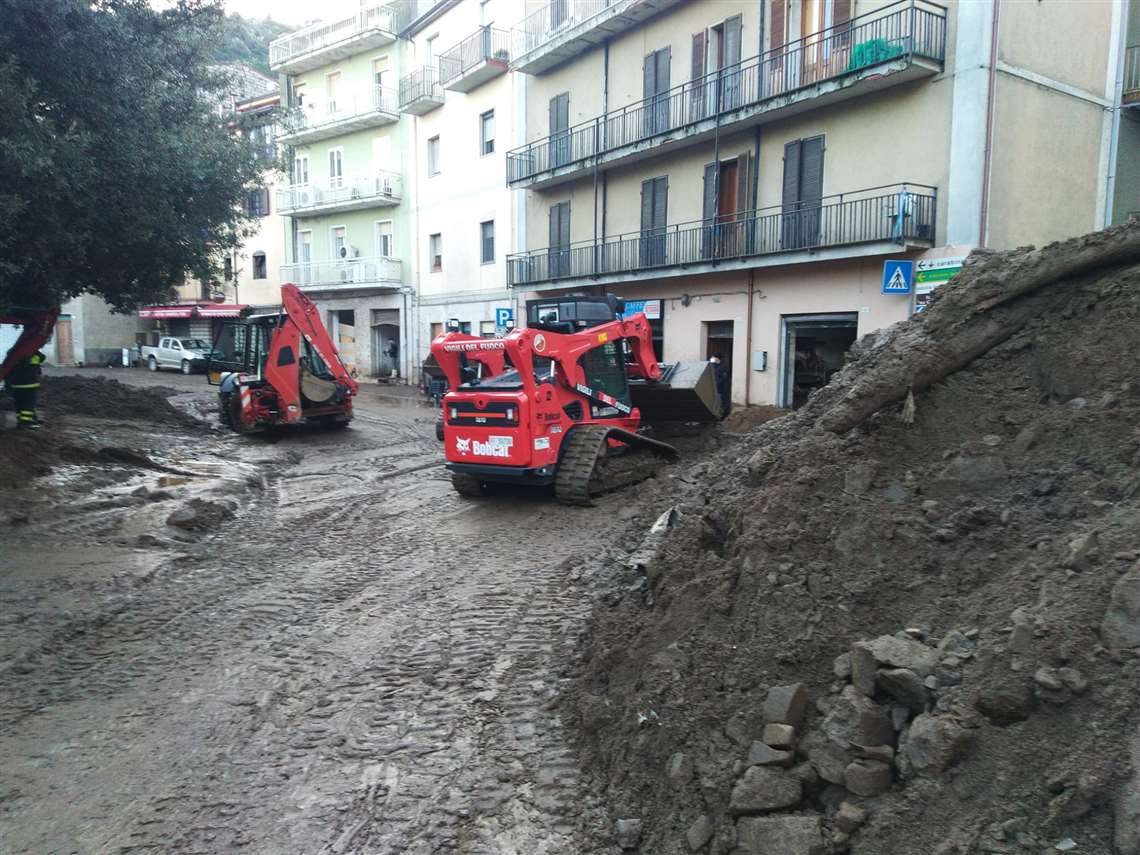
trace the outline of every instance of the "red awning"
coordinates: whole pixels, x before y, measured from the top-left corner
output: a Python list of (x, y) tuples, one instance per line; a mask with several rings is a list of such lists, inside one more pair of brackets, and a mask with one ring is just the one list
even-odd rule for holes
[(195, 305), (172, 305), (170, 306), (152, 306), (142, 307), (139, 311), (140, 318), (166, 319), (188, 319), (194, 316)]
[(239, 317), (241, 312), (246, 308), (246, 304), (214, 304), (210, 305), (199, 305), (197, 308), (197, 316), (203, 318), (226, 318)]

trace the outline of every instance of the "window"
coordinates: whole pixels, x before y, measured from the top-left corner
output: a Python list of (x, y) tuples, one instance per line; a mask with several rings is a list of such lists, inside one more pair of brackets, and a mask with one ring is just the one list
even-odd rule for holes
[(338, 148), (329, 150), (329, 187), (334, 188), (343, 186), (343, 149)]
[(496, 327), (494, 321), (480, 321), (480, 336), (487, 338), (493, 338), (496, 334)]
[(227, 255), (224, 259), (223, 268), (223, 275), (225, 280), (230, 282), (234, 277), (234, 271), (233, 260), (231, 256)]
[(256, 280), (262, 280), (267, 278), (267, 266), (265, 253), (260, 251), (254, 253), (252, 257), (252, 278)]
[(664, 131), (669, 129), (670, 111), (670, 100), (667, 93), (670, 87), (671, 63), (671, 48), (667, 47), (646, 55), (643, 65), (643, 95), (647, 105), (643, 115), (643, 134), (647, 136)]
[(309, 182), (309, 158), (307, 154), (305, 155), (297, 155), (294, 160), (293, 184), (297, 186), (306, 186)]
[(664, 265), (666, 253), (666, 232), (668, 185), (668, 176), (662, 176), (644, 181), (641, 188), (641, 217), (640, 262), (642, 266)]
[(440, 272), (442, 269), (442, 237), (440, 233), (430, 235), (429, 241), (429, 263), (431, 272)]
[(337, 112), (337, 95), (341, 76), (339, 72), (335, 72), (326, 76), (326, 112), (332, 114)]
[(392, 257), (393, 225), (392, 221), (377, 221), (375, 225), (376, 245), (376, 251), (377, 255), (386, 258)]
[(549, 244), (548, 257), (549, 273), (551, 277), (559, 277), (569, 275), (570, 271), (570, 201), (564, 201), (551, 206), (549, 210)]
[(330, 251), (331, 257), (335, 260), (340, 260), (349, 257), (346, 234), (346, 228), (342, 226), (330, 228)]
[(266, 216), (270, 213), (269, 206), (269, 192), (267, 188), (263, 188), (248, 192), (246, 203), (246, 210), (249, 217), (262, 217)]
[(486, 264), (493, 263), (495, 259), (494, 240), (494, 221), (485, 221), (480, 224), (480, 231), (481, 263)]
[(385, 87), (388, 68), (388, 57), (385, 56), (374, 60), (372, 64), (374, 85), (378, 91)]
[(433, 65), (436, 54), (435, 46), (438, 38), (438, 33), (427, 38), (425, 42), (425, 59), (424, 64), (429, 67)]
[(293, 103), (295, 107), (301, 108), (305, 106), (305, 87), (303, 83), (294, 84), (293, 91)]
[(569, 92), (557, 95), (549, 101), (550, 162), (552, 166), (559, 166), (568, 162), (570, 158), (570, 138), (568, 121), (569, 117), (568, 105), (569, 101)]
[(480, 115), (480, 137), (481, 141), (480, 152), (482, 156), (493, 153), (495, 148), (495, 132), (494, 111), (490, 110)]
[(429, 176), (439, 175), (440, 171), (440, 138), (438, 135), (429, 139), (427, 144), (428, 150), (428, 172)]

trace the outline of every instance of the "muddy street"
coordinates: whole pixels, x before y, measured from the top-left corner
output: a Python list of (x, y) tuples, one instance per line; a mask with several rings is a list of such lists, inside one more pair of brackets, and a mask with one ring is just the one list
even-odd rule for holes
[[(267, 439), (239, 437), (203, 424), (198, 430), (88, 415), (64, 415), (39, 434), (101, 443), (104, 460), (66, 465), (3, 495), (7, 518), (0, 569), (0, 850), (13, 853), (181, 852), (336, 853), (575, 853), (578, 820), (577, 765), (553, 701), (571, 675), (572, 654), (591, 606), (591, 590), (578, 580), (576, 557), (596, 550), (634, 514), (629, 493), (609, 497), (594, 509), (565, 509), (546, 496), (501, 496), (474, 503), (453, 495), (434, 436), (434, 411), (413, 400), (386, 399), (368, 387), (358, 400), (356, 421), (343, 432), (290, 431)], [(106, 375), (131, 384), (177, 388), (171, 402), (189, 412), (208, 412), (212, 399), (202, 377), (114, 370)], [(107, 448), (141, 449), (150, 464), (121, 463)], [(51, 419), (50, 377), (44, 412)]]

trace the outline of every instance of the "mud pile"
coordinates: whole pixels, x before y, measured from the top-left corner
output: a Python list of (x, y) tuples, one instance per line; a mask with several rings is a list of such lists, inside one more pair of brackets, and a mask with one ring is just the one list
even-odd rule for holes
[(799, 412), (753, 427), (671, 480), (674, 507), (630, 561), (611, 560), (594, 571), (601, 587), (580, 679), (567, 708), (589, 774), (593, 835), (582, 848), (593, 852), (911, 855), (970, 853), (1140, 853), (1140, 737), (1137, 730), (1140, 639), (1140, 227), (1130, 226), (1036, 249), (974, 255), (926, 314), (859, 341), (850, 364)]

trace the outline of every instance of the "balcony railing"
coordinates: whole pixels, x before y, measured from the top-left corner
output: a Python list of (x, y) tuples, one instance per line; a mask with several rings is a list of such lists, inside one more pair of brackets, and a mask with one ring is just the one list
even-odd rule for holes
[(555, 0), (526, 16), (521, 22), (512, 29), (513, 46), (516, 56), (522, 56), (542, 46), (560, 32), (571, 28), (590, 20), (616, 4), (615, 0)]
[(336, 261), (323, 261), (282, 265), (280, 269), (281, 282), (289, 282), (303, 287), (346, 288), (376, 286), (398, 287), (402, 279), (402, 262), (398, 259), (379, 256), (369, 257), (359, 257)]
[(908, 241), (933, 242), (935, 235), (936, 189), (925, 185), (903, 183), (825, 197), (817, 204), (781, 205), (611, 237), (513, 254), (507, 257), (509, 286), (523, 286), (562, 279), (642, 272), (701, 264), (715, 264), (783, 253), (884, 242), (904, 244)]
[(307, 211), (336, 210), (370, 207), (382, 204), (398, 204), (402, 197), (402, 175), (392, 172), (381, 172), (374, 175), (344, 178), (323, 187), (310, 184), (277, 189), (277, 210), (282, 213), (302, 213)]
[(271, 42), (269, 46), (271, 68), (281, 66), (297, 58), (347, 41), (370, 31), (378, 31), (389, 34), (394, 38), (403, 25), (401, 9), (386, 5), (375, 5), (361, 8), (353, 15), (330, 22), (320, 22), (285, 35)]
[(1140, 45), (1134, 45), (1126, 48), (1124, 77), (1122, 92), (1122, 101), (1126, 103), (1134, 103), (1140, 101)]
[(946, 10), (922, 0), (903, 0), (767, 52), (575, 126), (507, 153), (507, 182), (522, 181), (554, 169), (580, 164), (592, 158), (746, 108), (762, 106), (806, 87), (846, 76), (890, 60), (920, 57), (941, 62), (945, 54)]
[(352, 130), (354, 124), (367, 125), (399, 120), (399, 103), (397, 90), (386, 87), (374, 87), (369, 95), (348, 97), (326, 102), (323, 106), (295, 107), (285, 112), (282, 119), (283, 137), (305, 137), (324, 132), (333, 133), (345, 126), (344, 131)]
[(425, 66), (418, 69), (401, 79), (399, 86), (399, 105), (401, 110), (405, 110), (417, 102), (429, 102), (433, 104), (442, 103), (444, 98), (444, 92), (437, 69), (429, 66)]
[(441, 83), (446, 88), (467, 74), (483, 67), (485, 63), (492, 62), (502, 64), (496, 73), (505, 72), (510, 60), (510, 35), (508, 31), (486, 27), (482, 28), (439, 56), (438, 64)]

